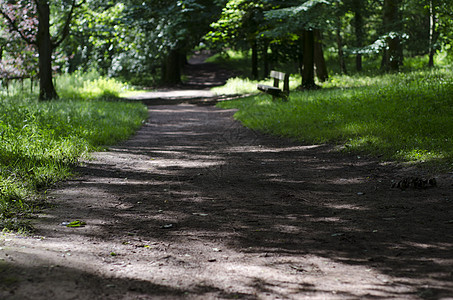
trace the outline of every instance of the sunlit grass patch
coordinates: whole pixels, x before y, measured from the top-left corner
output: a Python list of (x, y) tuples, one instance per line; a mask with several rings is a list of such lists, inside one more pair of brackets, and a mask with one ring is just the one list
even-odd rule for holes
[(258, 81), (254, 81), (249, 79), (237, 78), (229, 78), (224, 86), (217, 87), (210, 89), (215, 93), (219, 95), (243, 94), (256, 93), (256, 87), (258, 83)]
[(115, 79), (111, 78), (101, 77), (95, 70), (87, 73), (77, 72), (70, 74), (63, 74), (58, 76), (56, 80), (56, 87), (60, 97), (67, 99), (106, 99), (119, 98), (122, 93), (126, 92), (129, 88), (129, 86)]
[(273, 134), (297, 139), (306, 143), (332, 143), (342, 145), (347, 151), (364, 152), (387, 159), (416, 162), (440, 162), (448, 167), (452, 167), (453, 155), (453, 76), (451, 71), (443, 69), (432, 71), (415, 71), (410, 73), (381, 75), (374, 77), (338, 76), (331, 79), (320, 91), (291, 92), (290, 102), (272, 101), (264, 95), (254, 96), (239, 100), (218, 104), (223, 108), (240, 108), (235, 117), (249, 127)]
[[(245, 94), (256, 94), (261, 93), (257, 89), (257, 84), (273, 85), (273, 79), (257, 80), (251, 80), (246, 78), (234, 77), (236, 78), (231, 78), (227, 80), (226, 84), (222, 86), (210, 89), (215, 93), (219, 95)], [(295, 89), (300, 83), (300, 76), (296, 75), (290, 77), (290, 89)], [(280, 88), (283, 88), (283, 82), (280, 82)]]
[(412, 149), (410, 150), (406, 150), (398, 151), (396, 156), (408, 161), (417, 161), (424, 162), (432, 160), (441, 160), (445, 159), (445, 155), (439, 152), (435, 151), (431, 151), (419, 149)]

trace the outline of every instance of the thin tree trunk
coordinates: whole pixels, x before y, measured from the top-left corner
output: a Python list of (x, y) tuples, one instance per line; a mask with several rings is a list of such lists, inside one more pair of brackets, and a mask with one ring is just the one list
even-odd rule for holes
[(263, 78), (266, 78), (268, 75), (269, 77), (270, 70), (269, 66), (268, 51), (269, 43), (268, 41), (264, 41), (263, 52), (262, 51), (263, 65)]
[(303, 51), (304, 39), (304, 35), (302, 34), (300, 35), (301, 39), (301, 47), (298, 48), (297, 59), (297, 67), (299, 71), (299, 73), (302, 77), (303, 71)]
[(319, 80), (322, 82), (326, 81), (328, 78), (328, 73), (323, 51), (322, 46), (322, 36), (320, 30), (314, 30), (314, 63), (316, 67), (316, 74)]
[(434, 64), (435, 46), (434, 48), (435, 40), (435, 28), (436, 22), (435, 11), (434, 7), (433, 0), (430, 0), (429, 3), (430, 4), (429, 11), (430, 24), (429, 29), (429, 58), (428, 67), (432, 68), (433, 66), (434, 68)]
[(359, 54), (356, 54), (356, 69), (359, 73), (360, 72), (363, 70), (362, 58), (362, 54), (358, 53)]
[(314, 80), (314, 35), (313, 31), (304, 30), (303, 37), (303, 61), (302, 84), (302, 89), (313, 89), (317, 87)]
[(340, 69), (343, 74), (347, 74), (347, 71), (344, 57), (343, 46), (343, 40), (341, 35), (340, 28), (337, 28), (336, 31), (336, 36), (338, 51), (339, 65), (340, 63)]
[(39, 20), (37, 40), (37, 45), (39, 56), (39, 71), (40, 89), (39, 100), (49, 100), (58, 98), (58, 96), (53, 83), (52, 76), (52, 54), (53, 48), (50, 33), (50, 10), (48, 2), (44, 0), (40, 0), (38, 3), (38, 12)]
[[(354, 11), (354, 24), (356, 39), (356, 47), (359, 49), (363, 47), (363, 39), (364, 35), (363, 28), (363, 23), (362, 4), (362, 0), (354, 0), (354, 5), (353, 3)], [(362, 54), (357, 52), (356, 57), (356, 70), (359, 72), (363, 70), (362, 61)]]
[[(389, 36), (387, 39), (388, 50), (384, 51), (383, 58), (383, 65), (385, 70), (398, 71), (399, 67), (402, 63), (402, 50), (400, 42), (400, 38), (396, 36)], [(395, 31), (397, 31), (400, 26), (399, 17), (399, 0), (384, 0), (384, 14), (383, 19), (385, 32), (388, 33)]]
[(179, 51), (180, 59), (179, 59), (182, 70), (188, 63), (187, 56), (187, 53), (184, 51)]
[(252, 78), (256, 80), (256, 78), (257, 80), (259, 75), (258, 72), (258, 47), (256, 39), (252, 41), (252, 55), (251, 60), (252, 74)]

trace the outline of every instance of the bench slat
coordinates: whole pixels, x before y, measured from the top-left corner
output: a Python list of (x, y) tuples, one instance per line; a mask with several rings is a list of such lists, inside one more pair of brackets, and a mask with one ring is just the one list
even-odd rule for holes
[(271, 78), (275, 78), (280, 80), (284, 80), (285, 78), (285, 73), (280, 72), (276, 71), (271, 71), (270, 76)]
[(266, 91), (271, 90), (276, 90), (281, 91), (281, 89), (279, 88), (267, 85), (258, 84), (257, 87), (260, 90)]

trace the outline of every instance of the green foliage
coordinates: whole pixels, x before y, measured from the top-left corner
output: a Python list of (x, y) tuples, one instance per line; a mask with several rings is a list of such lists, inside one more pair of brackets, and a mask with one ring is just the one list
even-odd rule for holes
[[(33, 209), (33, 199), (37, 199), (37, 192), (71, 175), (71, 169), (80, 157), (91, 151), (113, 144), (128, 137), (141, 126), (142, 122), (147, 116), (147, 110), (143, 105), (130, 103), (84, 100), (63, 99), (58, 101), (38, 102), (35, 97), (24, 97), (19, 93), (14, 96), (1, 96), (0, 102), (0, 227), (15, 230), (24, 226), (23, 217), (28, 215)], [(78, 98), (85, 94), (77, 91), (65, 92), (61, 89), (62, 94), (76, 94)], [(78, 81), (67, 77), (65, 82)]]
[(297, 139), (306, 143), (337, 143), (348, 151), (369, 153), (386, 159), (394, 159), (402, 161), (438, 163), (447, 168), (453, 167), (453, 73), (444, 69), (434, 71), (416, 71), (404, 74), (384, 75), (373, 77), (361, 77), (335, 76), (325, 85), (325, 89), (308, 92), (292, 92), (289, 102), (272, 101), (268, 95), (259, 95), (235, 101), (221, 103), (220, 106), (226, 108), (240, 108), (235, 117), (249, 127), (273, 134)]
[(265, 13), (267, 18), (275, 22), (282, 22), (274, 28), (274, 32), (278, 35), (285, 35), (292, 32), (296, 32), (304, 29), (325, 28), (333, 9), (336, 8), (332, 5), (337, 1), (317, 0), (309, 0), (305, 1), (301, 1), (293, 6), (271, 10)]
[(64, 44), (64, 51), (69, 58), (66, 64), (69, 71), (80, 70), (86, 71), (90, 68), (95, 68), (102, 74), (123, 78), (141, 85), (150, 86), (159, 81), (165, 61), (171, 51), (176, 50), (183, 54), (199, 44), (201, 36), (209, 30), (209, 25), (216, 17), (220, 11), (224, 0), (183, 0), (161, 1), (156, 0), (108, 2), (95, 0), (85, 2), (84, 11), (74, 22), (74, 27), (78, 31)]
[(120, 95), (128, 89), (127, 85), (112, 78), (101, 77), (96, 71), (92, 71), (85, 73), (78, 71), (72, 74), (63, 74), (57, 77), (57, 89), (60, 96), (65, 99), (110, 99), (119, 98)]
[(260, 28), (265, 25), (263, 16), (264, 4), (260, 1), (234, 0), (229, 0), (226, 4), (218, 21), (211, 24), (212, 31), (207, 35), (208, 40), (214, 43), (219, 43), (225, 46), (231, 46), (239, 49), (243, 48), (248, 49), (250, 41), (255, 40)]

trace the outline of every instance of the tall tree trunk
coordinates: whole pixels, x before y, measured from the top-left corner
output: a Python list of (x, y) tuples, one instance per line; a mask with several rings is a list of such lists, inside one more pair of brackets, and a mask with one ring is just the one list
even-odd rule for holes
[(58, 96), (53, 83), (52, 76), (52, 54), (53, 48), (50, 33), (50, 10), (48, 2), (45, 0), (38, 0), (38, 15), (39, 21), (37, 39), (37, 45), (39, 56), (39, 71), (40, 89), (39, 100), (49, 100), (58, 98)]
[(163, 72), (162, 79), (164, 84), (174, 85), (176, 84), (180, 84), (181, 82), (181, 71), (182, 67), (181, 58), (181, 54), (179, 50), (178, 49), (174, 49), (169, 52), (163, 66)]
[(321, 31), (316, 29), (314, 31), (314, 63), (316, 67), (316, 75), (321, 82), (327, 81), (328, 77), (328, 73), (323, 51), (322, 46), (322, 38)]
[(429, 0), (429, 18), (430, 22), (429, 31), (429, 58), (428, 67), (432, 68), (434, 66), (435, 44), (435, 37), (436, 33), (435, 29), (436, 23), (436, 18), (434, 5), (433, 0)]
[(317, 87), (314, 80), (314, 35), (313, 31), (309, 30), (304, 30), (303, 35), (303, 60), (302, 83), (302, 89), (313, 89)]
[[(392, 71), (398, 71), (399, 67), (402, 63), (402, 50), (399, 36), (389, 36), (387, 39), (388, 50), (384, 52), (383, 60), (384, 64), (384, 69)], [(399, 6), (400, 0), (384, 0), (384, 14), (383, 18), (384, 24), (384, 29), (386, 33), (394, 32), (399, 30), (400, 25)]]
[(304, 36), (302, 33), (300, 36), (300, 47), (298, 47), (297, 60), (297, 67), (299, 71), (299, 73), (302, 77), (303, 71), (303, 50), (304, 40)]
[(258, 47), (256, 39), (254, 39), (251, 46), (252, 52), (251, 62), (252, 66), (252, 78), (256, 80), (256, 78), (257, 80), (259, 75), (258, 72)]
[[(363, 27), (363, 8), (362, 10), (363, 1), (361, 0), (354, 0), (353, 2), (354, 16), (354, 26), (356, 38), (356, 47), (359, 49), (363, 47), (364, 34)], [(356, 70), (359, 72), (363, 70), (362, 61), (362, 54), (357, 52), (356, 57)]]
[(268, 77), (270, 72), (268, 54), (269, 43), (266, 39), (264, 42), (262, 54), (263, 64), (263, 78), (267, 78)]
[(339, 27), (337, 27), (336, 32), (336, 36), (338, 52), (338, 56), (340, 67), (341, 73), (346, 74), (347, 74), (347, 71), (344, 57), (343, 46), (343, 41)]

